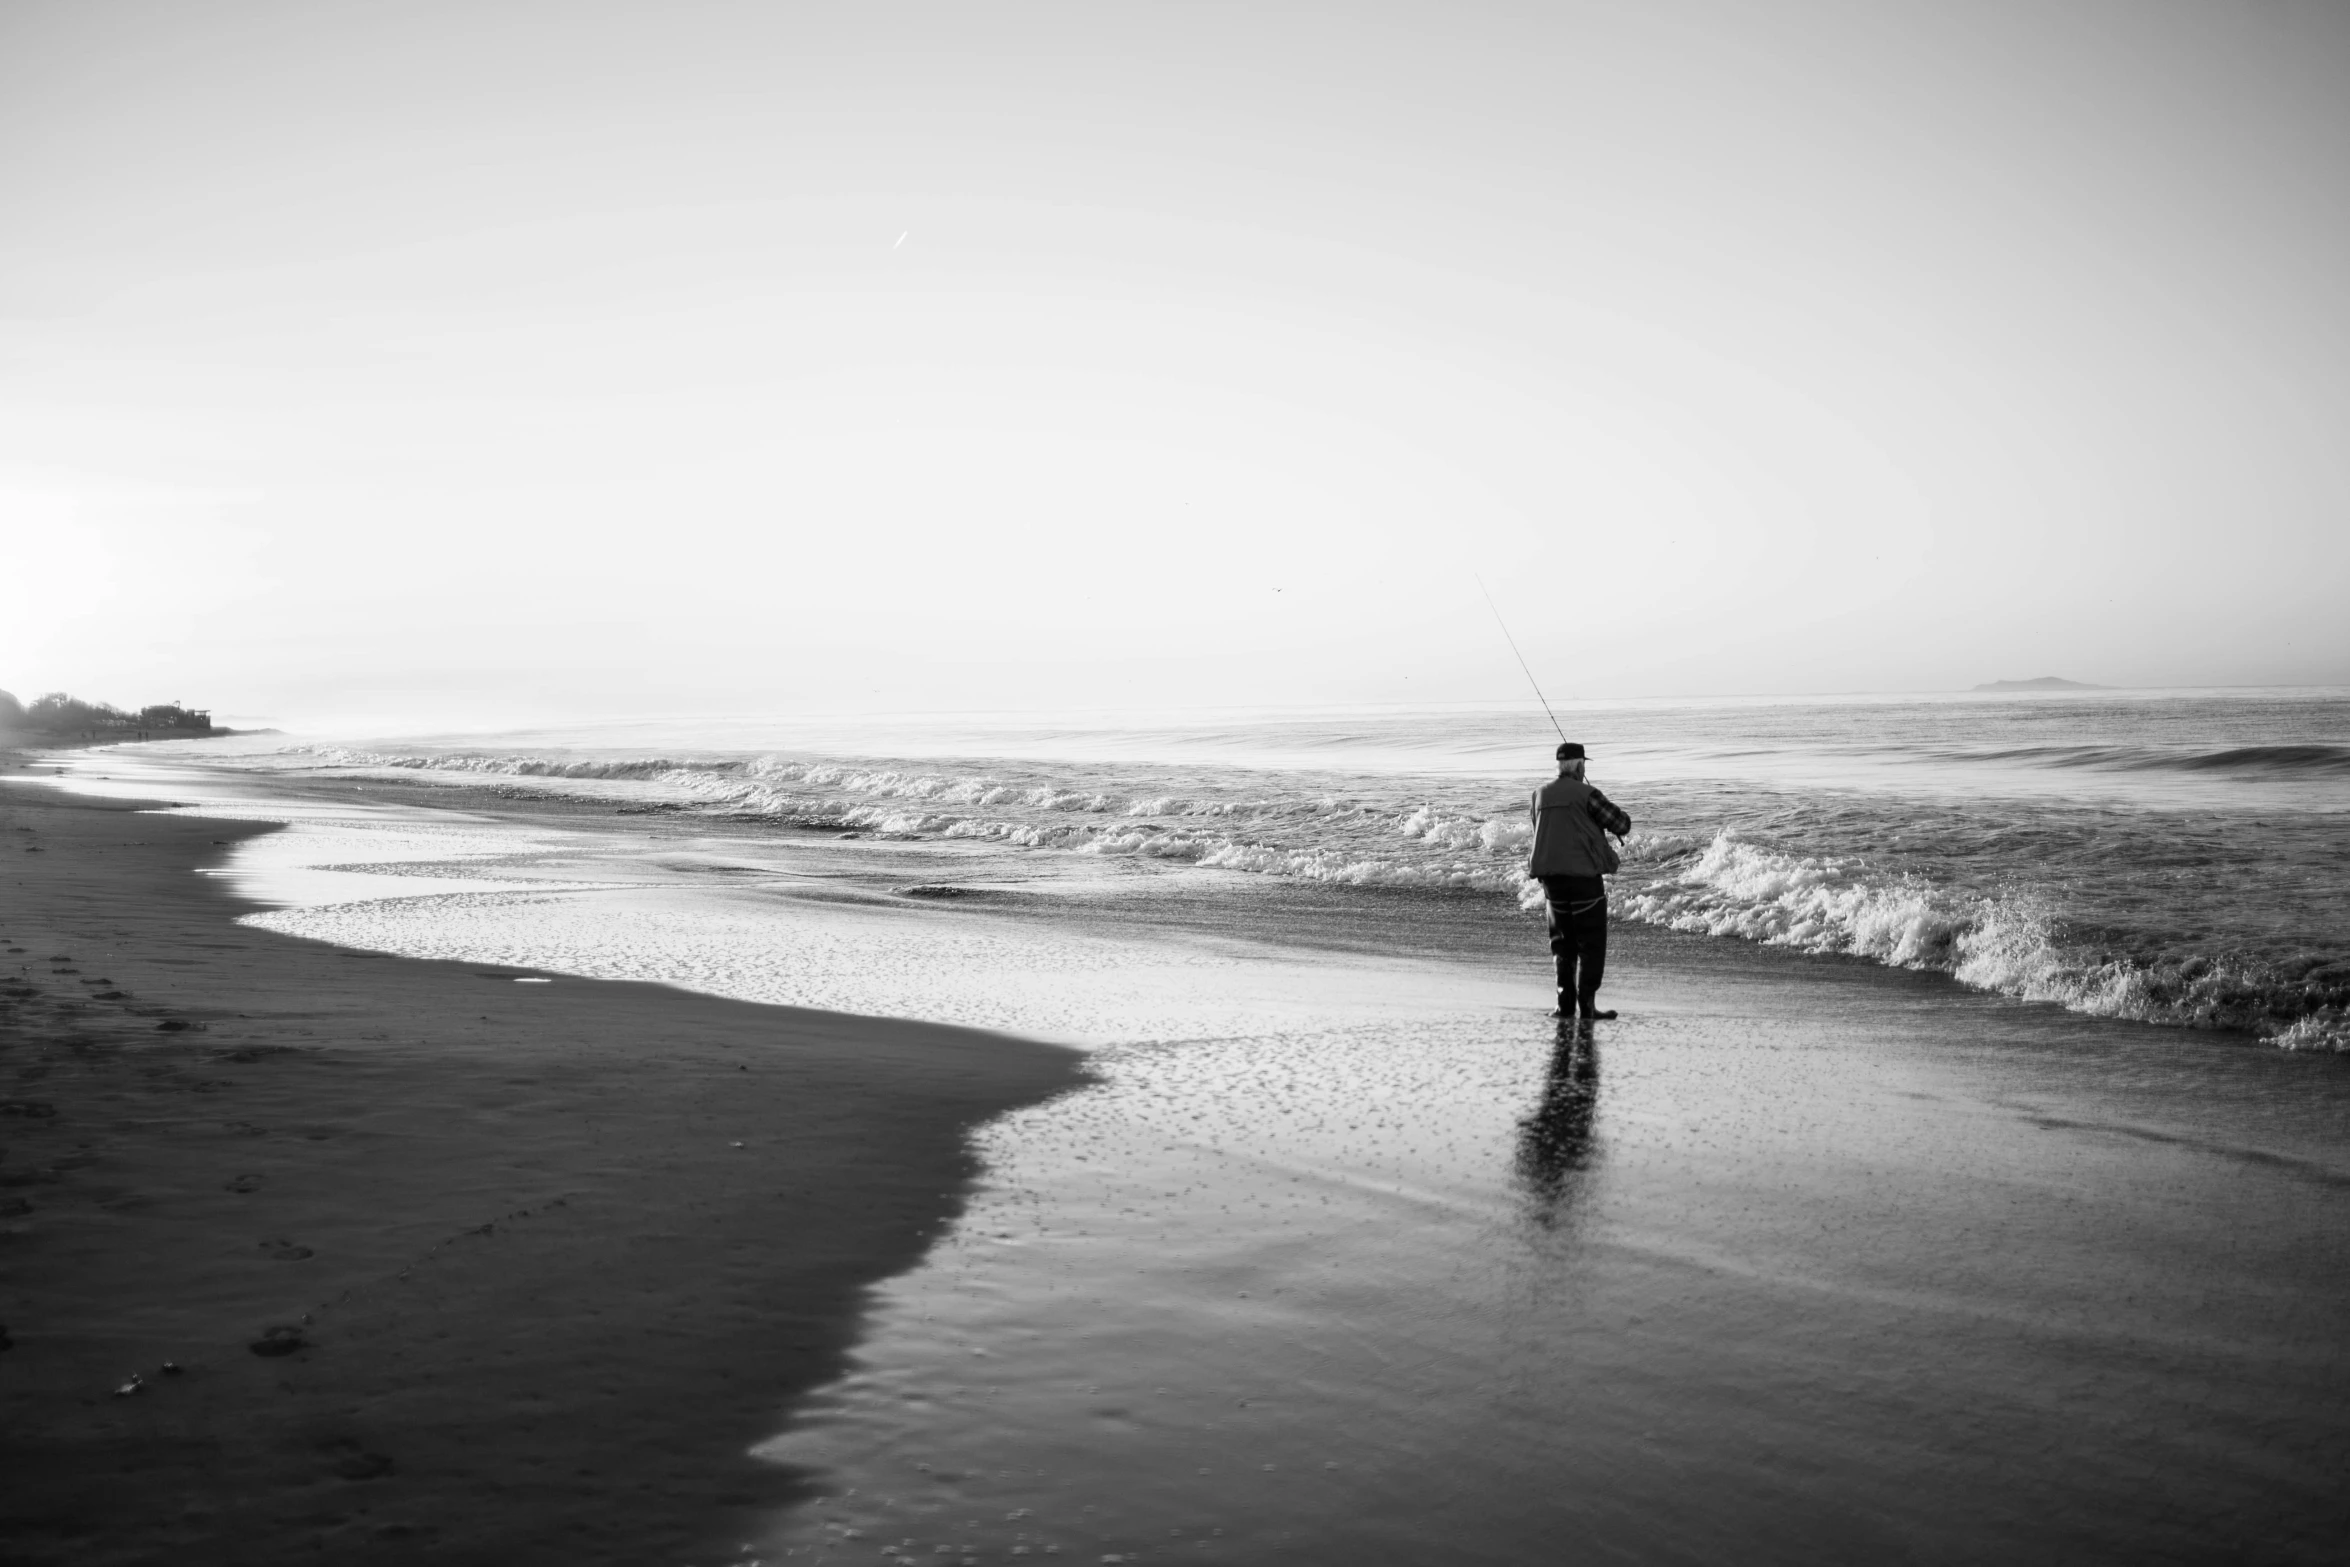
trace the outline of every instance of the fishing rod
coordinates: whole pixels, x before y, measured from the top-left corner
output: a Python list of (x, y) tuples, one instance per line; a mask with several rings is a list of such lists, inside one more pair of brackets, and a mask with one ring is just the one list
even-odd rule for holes
[(1525, 659), (1480, 574), (1471, 573), (1529, 683), (1563, 744), (1566, 738), (1564, 732)]

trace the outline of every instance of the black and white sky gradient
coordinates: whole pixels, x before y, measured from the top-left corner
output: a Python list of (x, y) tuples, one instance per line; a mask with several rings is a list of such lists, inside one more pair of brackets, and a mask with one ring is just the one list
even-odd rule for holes
[(1019, 4), (5, 3), (0, 41), (0, 683), (322, 720), (368, 714), (463, 720), (705, 709), (1438, 701), (1520, 695), (1471, 574), (1483, 573), (1555, 696), (1943, 688), (2044, 672), (2122, 684), (2350, 682), (2350, 5), (2265, 3)]

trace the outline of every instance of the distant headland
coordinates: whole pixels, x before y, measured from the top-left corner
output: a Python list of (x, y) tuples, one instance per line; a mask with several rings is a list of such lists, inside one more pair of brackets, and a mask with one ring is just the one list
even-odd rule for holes
[(133, 712), (105, 703), (91, 703), (62, 692), (45, 693), (27, 706), (6, 690), (0, 690), (0, 743), (13, 742), (53, 747), (218, 736), (235, 732), (212, 724), (208, 710), (188, 708), (177, 702), (151, 705)]
[(2030, 679), (1993, 681), (1976, 685), (1972, 689), (1978, 692), (2010, 692), (2064, 690), (2106, 690), (2112, 687), (2051, 676), (2045, 676)]

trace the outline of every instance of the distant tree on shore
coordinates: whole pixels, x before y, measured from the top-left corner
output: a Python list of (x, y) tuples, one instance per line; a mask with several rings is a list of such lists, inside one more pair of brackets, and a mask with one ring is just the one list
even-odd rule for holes
[(28, 713), (33, 728), (48, 731), (74, 731), (119, 726), (130, 722), (132, 716), (109, 704), (85, 702), (60, 691), (45, 694), (35, 699)]
[(29, 737), (95, 739), (136, 739), (162, 732), (184, 735), (213, 733), (209, 712), (174, 703), (149, 705), (135, 713), (104, 703), (91, 703), (61, 691), (42, 694), (26, 708), (10, 693), (0, 692), (0, 730), (21, 733)]

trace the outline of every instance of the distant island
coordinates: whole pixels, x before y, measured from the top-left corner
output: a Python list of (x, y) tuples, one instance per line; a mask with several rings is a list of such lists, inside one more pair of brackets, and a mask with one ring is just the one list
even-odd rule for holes
[(10, 693), (0, 689), (0, 741), (63, 746), (206, 737), (234, 732), (212, 725), (209, 710), (190, 709), (177, 702), (151, 705), (132, 713), (105, 703), (90, 703), (63, 692), (51, 692), (35, 699), (28, 707)]
[(2045, 676), (2023, 680), (2003, 680), (1979, 684), (1971, 688), (1978, 692), (2008, 692), (2064, 690), (2099, 690), (2114, 689), (2107, 686), (2070, 680), (2052, 676)]

